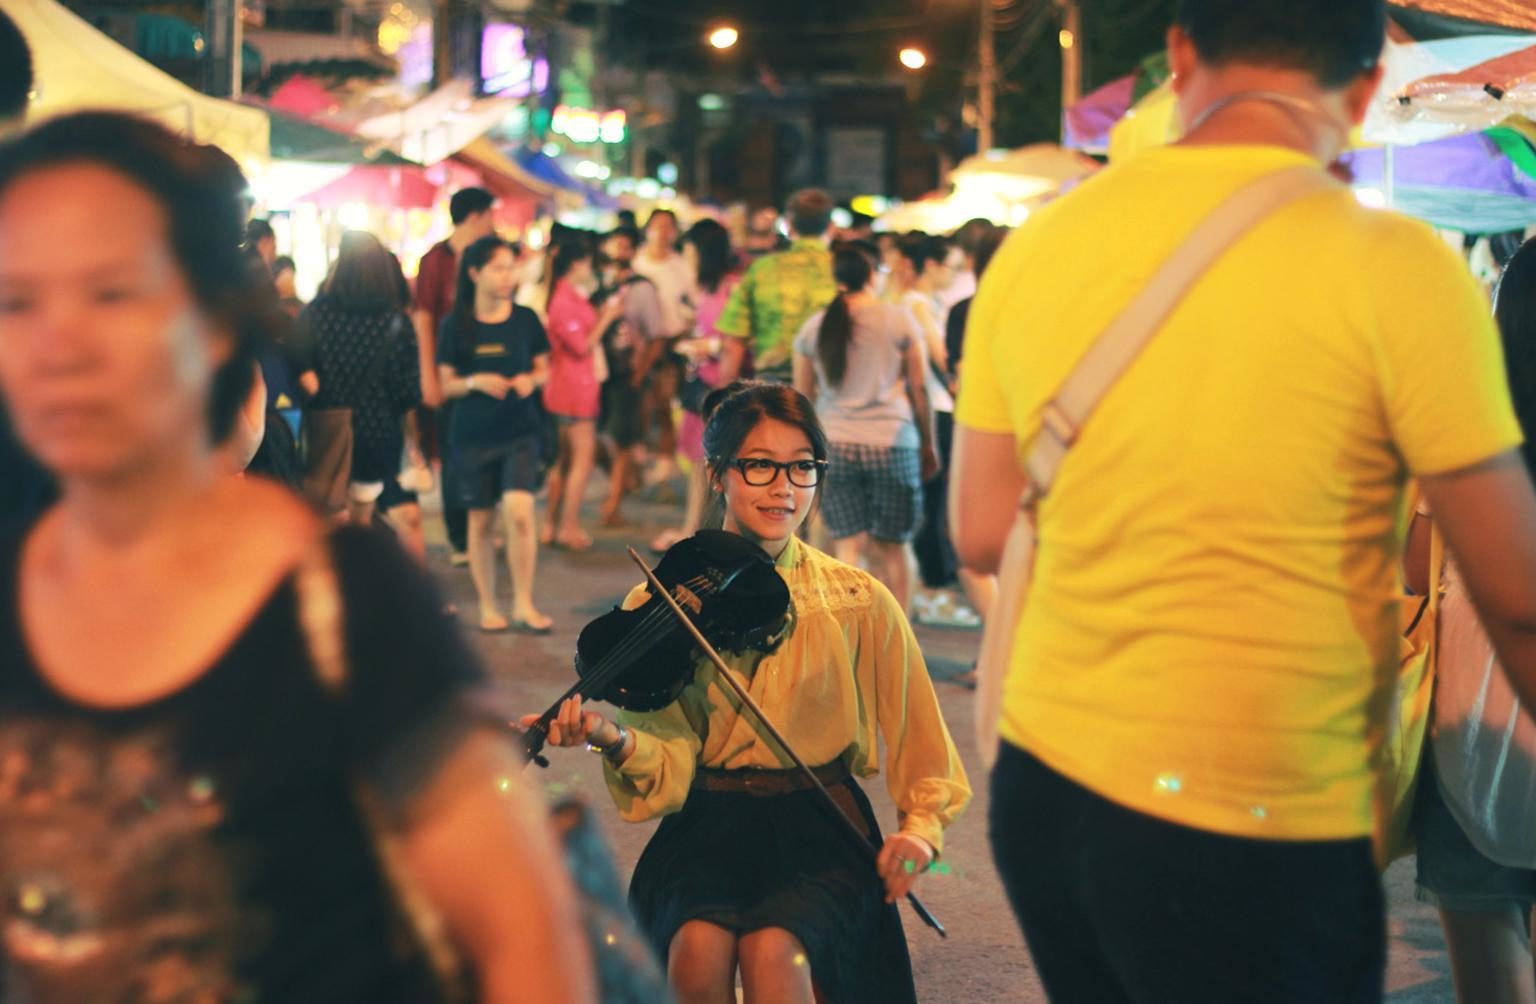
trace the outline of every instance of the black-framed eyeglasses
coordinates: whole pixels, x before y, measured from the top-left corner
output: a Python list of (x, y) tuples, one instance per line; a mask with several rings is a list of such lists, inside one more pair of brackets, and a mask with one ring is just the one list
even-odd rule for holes
[(764, 458), (734, 458), (728, 465), (738, 471), (747, 485), (755, 487), (765, 487), (774, 483), (780, 471), (784, 472), (790, 484), (803, 488), (814, 488), (818, 486), (828, 465), (826, 460), (802, 460), (787, 462), (779, 462)]

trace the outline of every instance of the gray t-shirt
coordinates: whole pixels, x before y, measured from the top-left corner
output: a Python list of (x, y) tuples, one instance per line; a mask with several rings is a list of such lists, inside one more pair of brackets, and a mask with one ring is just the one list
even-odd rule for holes
[(894, 305), (876, 302), (861, 305), (853, 314), (853, 333), (849, 343), (846, 368), (841, 386), (831, 387), (818, 354), (819, 329), (826, 311), (818, 311), (804, 325), (793, 343), (795, 352), (810, 359), (814, 367), (818, 384), (817, 411), (830, 441), (845, 444), (916, 449), (921, 443), (908, 393), (906, 353), (913, 340), (920, 338), (916, 320), (907, 309)]

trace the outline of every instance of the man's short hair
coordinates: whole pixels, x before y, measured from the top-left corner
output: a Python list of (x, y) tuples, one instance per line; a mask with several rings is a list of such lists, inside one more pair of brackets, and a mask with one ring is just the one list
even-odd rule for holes
[(790, 228), (796, 234), (803, 237), (820, 237), (828, 230), (835, 204), (830, 195), (822, 189), (804, 189), (794, 193), (790, 198), (786, 210)]
[(1237, 62), (1309, 72), (1323, 87), (1333, 89), (1347, 85), (1379, 64), (1385, 42), (1386, 16), (1384, 0), (1181, 0), (1174, 22), (1190, 37), (1201, 60), (1216, 67)]
[(0, 120), (18, 118), (25, 113), (34, 81), (32, 58), (28, 44), (18, 28), (10, 18), (0, 11)]
[(602, 242), (615, 238), (620, 238), (629, 242), (632, 247), (637, 248), (641, 242), (641, 237), (638, 231), (628, 226), (619, 226), (603, 235)]
[(469, 217), (489, 210), (494, 206), (495, 198), (491, 191), (478, 187), (468, 187), (455, 192), (450, 200), (449, 209), (451, 221), (455, 226), (464, 223)]
[(659, 217), (669, 217), (676, 228), (678, 224), (678, 219), (676, 213), (672, 209), (666, 208), (659, 208), (652, 211), (647, 218), (645, 228), (648, 232), (652, 223)]
[(260, 241), (264, 239), (271, 239), (275, 241), (276, 237), (274, 229), (268, 220), (261, 218), (252, 218), (246, 223), (245, 241), (246, 245), (253, 247)]

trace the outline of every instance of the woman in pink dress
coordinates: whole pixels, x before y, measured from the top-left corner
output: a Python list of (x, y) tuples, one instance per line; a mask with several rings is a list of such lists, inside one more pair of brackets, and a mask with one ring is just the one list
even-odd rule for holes
[(558, 244), (548, 254), (545, 279), (547, 331), (551, 346), (550, 377), (544, 392), (544, 406), (558, 426), (558, 454), (549, 474), (546, 521), (540, 537), (544, 543), (581, 551), (591, 546), (592, 538), (579, 526), (579, 510), (593, 465), (600, 390), (604, 376), (600, 340), (603, 332), (622, 315), (623, 296), (611, 297), (600, 312), (590, 305), (586, 291), (594, 285), (592, 250), (585, 242), (571, 241)]

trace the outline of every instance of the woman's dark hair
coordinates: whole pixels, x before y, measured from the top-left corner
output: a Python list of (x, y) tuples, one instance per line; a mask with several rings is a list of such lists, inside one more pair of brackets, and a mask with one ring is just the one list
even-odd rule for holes
[(853, 336), (853, 319), (847, 295), (866, 289), (873, 276), (873, 265), (866, 251), (852, 244), (838, 246), (833, 253), (833, 274), (840, 291), (825, 311), (818, 332), (817, 353), (827, 380), (832, 387), (840, 387), (846, 374), (848, 350)]
[(547, 253), (543, 285), (544, 302), (547, 309), (556, 287), (561, 279), (565, 278), (576, 264), (593, 256), (593, 250), (585, 240), (568, 238), (550, 247)]
[(1007, 228), (997, 228), (981, 237), (976, 246), (973, 257), (975, 278), (979, 282), (989, 266), (993, 258), (1010, 232)]
[(470, 372), (474, 359), (474, 331), (476, 287), (470, 271), (483, 269), (502, 248), (515, 255), (515, 250), (510, 243), (497, 236), (492, 235), (478, 239), (465, 248), (460, 258), (451, 316), (453, 329), (457, 335), (457, 357), (454, 361), (455, 368), (462, 374)]
[(399, 256), (391, 250), (387, 252), (391, 273), (391, 277), (395, 286), (397, 301), (401, 310), (409, 311), (414, 304), (414, 299), (410, 284), (405, 275)]
[(0, 145), (0, 198), (22, 177), (69, 165), (95, 165), (120, 175), (150, 195), (165, 213), (165, 239), (196, 303), (218, 324), (227, 329), (232, 339), (230, 355), (212, 374), (208, 417), (211, 441), (218, 443), (228, 436), (253, 384), (257, 344), (286, 321), (268, 276), (252, 272), (242, 252), (244, 178), (231, 178), (228, 156), (218, 149), (190, 143), (155, 122), (120, 113), (88, 112), (53, 119)]
[(405, 305), (401, 300), (397, 265), (391, 261), (390, 254), (376, 237), (364, 231), (348, 231), (342, 237), (333, 271), (322, 290), (338, 309), (350, 313), (372, 314), (403, 309)]
[(921, 277), (928, 262), (937, 262), (942, 264), (947, 259), (951, 245), (945, 238), (918, 232), (912, 232), (901, 237), (897, 243), (898, 250), (912, 265), (916, 277)]
[(1387, 17), (1384, 0), (1181, 0), (1174, 21), (1190, 37), (1202, 61), (1214, 66), (1242, 63), (1306, 71), (1325, 88), (1342, 88), (1379, 64), (1385, 40)]
[(1500, 329), (1509, 384), (1517, 417), (1526, 435), (1522, 453), (1528, 469), (1536, 477), (1536, 238), (1523, 244), (1509, 261), (1496, 287), (1494, 312)]
[(716, 220), (705, 218), (695, 223), (684, 236), (684, 241), (694, 246), (698, 259), (697, 280), (700, 287), (710, 293), (716, 292), (724, 278), (737, 266), (736, 258), (731, 246), (729, 231)]
[(246, 225), (245, 240), (246, 245), (254, 247), (260, 240), (269, 239), (276, 240), (275, 231), (268, 220), (260, 218), (251, 218)]
[(802, 394), (787, 385), (754, 381), (738, 381), (713, 391), (705, 398), (701, 411), (706, 423), (703, 439), (704, 452), (712, 479), (723, 479), (745, 440), (762, 420), (772, 419), (797, 428), (804, 433), (811, 447), (814, 459), (826, 460), (829, 455), (828, 441), (812, 403)]
[(285, 271), (296, 271), (296, 264), (292, 256), (280, 255), (274, 259), (271, 268), (272, 275), (275, 277)]
[(0, 10), (0, 120), (19, 118), (25, 113), (34, 81), (33, 61), (29, 47), (24, 37), (11, 19)]

